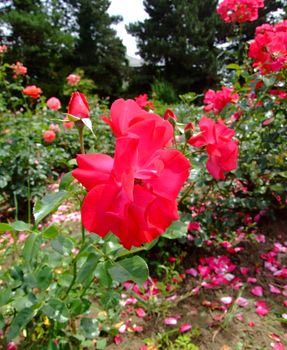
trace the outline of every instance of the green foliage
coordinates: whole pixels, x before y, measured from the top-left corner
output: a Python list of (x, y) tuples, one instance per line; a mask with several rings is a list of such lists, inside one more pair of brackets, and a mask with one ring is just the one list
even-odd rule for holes
[(33, 1), (27, 0), (23, 1), (13, 0), (4, 7), (1, 13), (0, 22), (4, 28), (9, 28), (2, 32), (2, 36), (9, 47), (7, 54), (10, 62), (22, 61), (28, 67), (28, 73), (34, 81), (36, 78), (38, 83), (48, 96), (54, 95), (58, 95), (62, 88), (65, 77), (70, 69), (67, 63), (72, 56), (73, 41), (74, 41), (69, 24), (65, 16), (67, 8), (64, 1)]
[(169, 82), (165, 81), (156, 81), (151, 85), (152, 91), (152, 95), (153, 99), (161, 101), (169, 104), (172, 103), (176, 102), (178, 98), (176, 93), (173, 87)]

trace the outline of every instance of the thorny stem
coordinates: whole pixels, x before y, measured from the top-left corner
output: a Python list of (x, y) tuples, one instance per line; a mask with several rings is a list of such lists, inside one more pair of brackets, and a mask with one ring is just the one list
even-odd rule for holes
[(193, 187), (193, 183), (190, 183), (186, 190), (183, 194), (181, 198), (178, 203), (179, 205), (182, 204), (182, 203), (187, 196), (191, 193)]
[(79, 121), (77, 122), (76, 123), (79, 133), (80, 150), (81, 155), (82, 154), (86, 153), (85, 152), (84, 144), (84, 140), (83, 135), (84, 125), (82, 121)]
[(79, 253), (78, 253), (76, 257), (73, 260), (73, 278), (63, 298), (62, 297), (63, 301), (67, 297), (75, 282), (77, 277), (77, 257)]

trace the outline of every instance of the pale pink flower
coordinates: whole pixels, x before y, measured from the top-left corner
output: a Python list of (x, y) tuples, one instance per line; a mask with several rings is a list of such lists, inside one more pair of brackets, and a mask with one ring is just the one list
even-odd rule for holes
[(167, 317), (166, 319), (165, 317), (164, 323), (167, 325), (176, 325), (177, 323), (177, 318), (173, 317)]
[(235, 301), (235, 304), (239, 305), (240, 307), (244, 307), (248, 306), (249, 303), (247, 299), (242, 297), (238, 297)]
[(276, 287), (271, 284), (269, 284), (269, 288), (271, 293), (279, 295), (277, 294), (281, 294), (281, 290), (280, 289)]
[(68, 85), (72, 85), (70, 86), (76, 85), (78, 84), (81, 78), (79, 75), (75, 74), (72, 74), (68, 75), (66, 79), (67, 79)]
[(224, 297), (223, 297), (220, 299), (221, 303), (226, 304), (224, 305), (228, 305), (231, 304), (233, 300), (232, 297), (228, 296)]
[(142, 308), (138, 308), (135, 310), (138, 317), (142, 318), (146, 316), (145, 310)]
[(263, 296), (263, 288), (260, 286), (255, 286), (255, 287), (251, 289), (251, 293), (256, 296), (260, 296), (259, 297)]
[(59, 110), (61, 107), (61, 103), (59, 99), (55, 97), (52, 97), (48, 99), (46, 103), (49, 109), (54, 110)]
[(191, 324), (189, 324), (185, 323), (187, 324), (182, 324), (180, 327), (180, 332), (183, 333), (188, 331), (192, 328)]

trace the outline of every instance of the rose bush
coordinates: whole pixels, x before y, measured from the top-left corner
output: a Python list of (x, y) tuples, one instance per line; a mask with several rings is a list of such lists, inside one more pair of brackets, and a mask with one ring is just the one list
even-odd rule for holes
[[(52, 349), (89, 348), (104, 349), (112, 338), (120, 344), (119, 334), (129, 328), (133, 333), (140, 327), (119, 323), (121, 307), (138, 300), (146, 306), (150, 301), (144, 293), (147, 289), (151, 296), (156, 293), (153, 280), (148, 278), (148, 267), (143, 258), (136, 254), (149, 251), (158, 241), (163, 252), (168, 253), (170, 239), (176, 239), (188, 251), (193, 244), (211, 246), (219, 244), (231, 253), (243, 247), (236, 247), (236, 243), (248, 235), (255, 236), (257, 222), (274, 209), (286, 207), (286, 102), (285, 67), (286, 53), (279, 43), (285, 43), (285, 21), (277, 26), (264, 25), (257, 30), (255, 38), (249, 47), (249, 58), (242, 67), (235, 63), (225, 67), (231, 71), (231, 80), (205, 93), (202, 103), (196, 103), (200, 98), (191, 92), (180, 97), (182, 102), (172, 106), (160, 106), (162, 117), (155, 112), (159, 101), (148, 101), (147, 93), (130, 100), (118, 99), (111, 105), (110, 112), (104, 104), (95, 103), (95, 97), (72, 91), (66, 115), (59, 113), (54, 102), (48, 110), (41, 89), (34, 85), (25, 86), (21, 73), (14, 84), (7, 83), (7, 66), (1, 67), (1, 87), (6, 86), (0, 99), (2, 131), (0, 150), (2, 201), (15, 206), (5, 215), (9, 220), (0, 224), (0, 230), (9, 238), (5, 244), (0, 260), (5, 269), (0, 269), (0, 314), (1, 342), (7, 347)], [(222, 265), (230, 274), (236, 267), (227, 256), (201, 258), (198, 270), (190, 269), (190, 275), (200, 274), (204, 279), (213, 269), (217, 276), (205, 284), (206, 288), (229, 283), (228, 279), (221, 275)], [(222, 1), (220, 7), (228, 6), (230, 12), (223, 14), (225, 20), (238, 22), (254, 20), (263, 2), (237, 1)], [(53, 214), (59, 206), (81, 210), (82, 224), (73, 216), (72, 222), (56, 223)], [(256, 301), (257, 313), (262, 315), (270, 310), (263, 301)], [(47, 184), (61, 177), (57, 187), (42, 197)], [(84, 82), (71, 76), (68, 82), (71, 90)], [(178, 323), (176, 317), (167, 317), (164, 322), (169, 325)], [(26, 222), (19, 220), (22, 208), (28, 211)], [(122, 295), (121, 283), (127, 292), (132, 292), (132, 299)], [(230, 304), (230, 297), (222, 297), (222, 304)], [(138, 307), (137, 316), (144, 317), (145, 311)], [(253, 287), (253, 295), (262, 293), (260, 288)], [(159, 304), (154, 301), (150, 308), (156, 308)], [(173, 263), (178, 259), (170, 256), (169, 261)], [(81, 149), (76, 141), (78, 131)], [(2, 55), (7, 48), (0, 48)]]

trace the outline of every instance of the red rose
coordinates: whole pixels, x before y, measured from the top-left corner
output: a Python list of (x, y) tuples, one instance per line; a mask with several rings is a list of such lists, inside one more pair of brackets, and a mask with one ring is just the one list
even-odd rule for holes
[(36, 86), (34, 85), (30, 86), (28, 86), (22, 90), (22, 93), (33, 98), (33, 99), (37, 99), (39, 98), (41, 93), (42, 93), (42, 90)]
[(43, 137), (46, 142), (49, 143), (53, 142), (56, 137), (56, 133), (55, 132), (51, 130), (48, 130), (44, 132)]
[(189, 139), (188, 143), (195, 147), (201, 147), (205, 146), (208, 154), (208, 160), (206, 164), (206, 167), (210, 174), (216, 179), (225, 179), (224, 172), (233, 170), (237, 168), (238, 148), (237, 144), (238, 142), (232, 139), (235, 133), (232, 129), (229, 128), (221, 121), (217, 123), (211, 119), (203, 116), (199, 123), (201, 133), (195, 136), (193, 136)]
[(84, 94), (79, 92), (73, 92), (70, 99), (68, 107), (68, 114), (80, 118), (89, 118), (89, 106), (86, 98)]
[(82, 154), (77, 156), (78, 168), (73, 171), (73, 175), (89, 191), (83, 202), (82, 215), (83, 224), (86, 229), (103, 237), (110, 231), (116, 235), (127, 249), (149, 242), (164, 232), (171, 223), (178, 218), (176, 197), (188, 176), (190, 166), (188, 161), (177, 149), (164, 149), (171, 141), (170, 131), (171, 125), (155, 114), (147, 113), (139, 108), (134, 101), (116, 100), (113, 105), (111, 112), (112, 118), (109, 122), (120, 137), (117, 138), (114, 158), (101, 154)]

